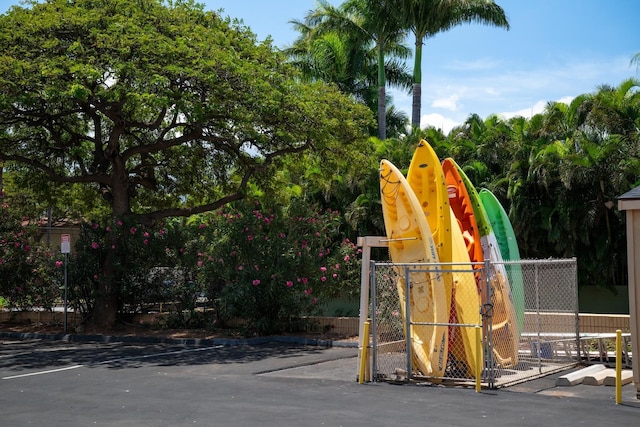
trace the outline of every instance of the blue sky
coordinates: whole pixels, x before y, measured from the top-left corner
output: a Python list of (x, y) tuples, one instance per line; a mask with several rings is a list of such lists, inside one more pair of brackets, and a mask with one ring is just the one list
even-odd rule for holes
[[(511, 26), (510, 31), (478, 25), (463, 25), (426, 41), (423, 56), (423, 78), (422, 125), (430, 124), (447, 131), (474, 112), (484, 118), (492, 114), (529, 116), (542, 110), (548, 101), (569, 101), (577, 95), (594, 92), (602, 84), (616, 86), (629, 77), (640, 78), (640, 72), (630, 64), (631, 57), (640, 50), (640, 3), (636, 0), (496, 0), (506, 13)], [(315, 7), (316, 0), (199, 0), (210, 10), (224, 9), (222, 14), (241, 19), (261, 40), (270, 35), (278, 48), (290, 45), (297, 36), (288, 22), (293, 19), (302, 20), (307, 12)], [(410, 114), (411, 94), (392, 90), (395, 105)], [(19, 2), (0, 0), (0, 12), (5, 12), (9, 6)], [(343, 0), (331, 0), (337, 6)]]

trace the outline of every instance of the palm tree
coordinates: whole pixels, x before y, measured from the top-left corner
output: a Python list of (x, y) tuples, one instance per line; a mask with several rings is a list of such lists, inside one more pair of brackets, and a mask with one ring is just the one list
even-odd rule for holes
[(424, 40), (464, 23), (479, 23), (509, 29), (509, 24), (503, 9), (491, 0), (400, 0), (396, 2), (397, 6), (396, 13), (400, 22), (415, 35), (414, 75), (412, 109), (412, 128), (419, 127), (420, 123), (421, 107), (422, 51)]
[[(362, 39), (361, 34), (336, 30), (334, 23), (327, 23), (325, 14), (338, 13), (335, 9), (331, 12), (315, 10), (309, 13), (304, 21), (290, 21), (300, 34), (291, 47), (284, 50), (290, 62), (302, 72), (303, 78), (309, 81), (320, 80), (335, 84), (342, 92), (352, 95), (357, 100), (368, 106), (373, 112), (377, 113), (378, 103), (376, 87), (378, 70), (377, 55), (373, 49), (370, 40)], [(411, 87), (412, 77), (402, 59), (409, 58), (410, 50), (403, 45), (393, 45), (386, 50), (390, 58), (383, 64), (389, 85), (407, 90)], [(391, 98), (386, 98), (386, 106), (387, 135), (398, 136), (405, 132), (409, 117), (402, 111), (395, 109), (391, 104)], [(371, 130), (377, 133), (377, 127)]]
[(637, 68), (640, 68), (640, 52), (637, 52), (632, 58), (630, 64), (633, 65), (635, 64)]
[(304, 23), (317, 34), (323, 34), (327, 32), (336, 32), (355, 43), (359, 43), (364, 46), (372, 42), (377, 60), (377, 101), (378, 135), (379, 139), (386, 139), (386, 65), (385, 56), (389, 53), (396, 56), (408, 55), (408, 49), (400, 44), (406, 35), (406, 30), (398, 22), (396, 13), (392, 13), (395, 9), (395, 2), (388, 0), (348, 0), (339, 7), (334, 7), (325, 0), (318, 0), (318, 7), (307, 15)]

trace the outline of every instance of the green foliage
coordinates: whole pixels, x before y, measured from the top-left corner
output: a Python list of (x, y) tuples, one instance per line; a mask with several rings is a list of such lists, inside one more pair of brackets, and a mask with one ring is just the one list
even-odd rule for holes
[(316, 313), (323, 302), (344, 294), (354, 294), (359, 288), (357, 257), (357, 248), (349, 241), (340, 242), (341, 217), (335, 210), (314, 211), (295, 201), (286, 208), (278, 207), (264, 208), (258, 204), (245, 203), (232, 209), (226, 209), (211, 217), (204, 223), (203, 232), (214, 236), (205, 251), (198, 253), (199, 276), (205, 280), (210, 296), (220, 292), (221, 307), (227, 318), (239, 317), (247, 322), (247, 331), (260, 334), (275, 333), (295, 328), (301, 316)]
[(35, 307), (50, 309), (60, 294), (60, 287), (62, 283), (62, 262), (59, 254), (55, 254), (52, 249), (41, 244), (35, 244), (29, 230), (24, 228), (21, 223), (21, 219), (11, 210), (8, 204), (4, 203), (0, 206), (0, 294), (3, 300), (0, 305), (25, 309)]
[[(118, 217), (139, 228), (173, 217), (185, 217), (211, 211), (246, 196), (249, 189), (267, 187), (279, 159), (313, 149), (320, 153), (342, 149), (366, 137), (371, 112), (334, 87), (320, 82), (303, 82), (299, 74), (269, 42), (258, 43), (254, 34), (189, 0), (163, 1), (54, 0), (28, 3), (28, 7), (13, 7), (0, 18), (0, 161), (23, 167), (38, 185), (32, 185), (36, 197), (51, 200), (54, 189), (48, 182), (86, 185), (105, 201), (103, 206), (88, 197), (84, 217), (95, 216), (99, 221)], [(96, 300), (96, 324), (106, 326), (115, 319), (114, 300), (126, 291), (112, 274), (115, 253), (104, 257)]]
[[(187, 236), (179, 222), (175, 221), (153, 227), (142, 227), (118, 220), (104, 225), (95, 223), (83, 226), (80, 237), (70, 257), (69, 274), (69, 297), (76, 309), (90, 316), (99, 291), (99, 282), (105, 280), (117, 290), (118, 311), (121, 320), (126, 320), (134, 313), (144, 308), (144, 304), (151, 304), (168, 301), (181, 301), (185, 300), (181, 286), (192, 279), (192, 272), (186, 254)], [(104, 277), (103, 266), (106, 258), (114, 259), (109, 277)]]
[(387, 76), (391, 85), (408, 88), (412, 79), (403, 61), (409, 54), (409, 49), (402, 44), (406, 32), (396, 20), (396, 15), (390, 12), (396, 7), (390, 2), (349, 0), (336, 8), (326, 1), (320, 0), (317, 5), (316, 9), (309, 11), (303, 22), (293, 22), (302, 35), (287, 52), (294, 64), (303, 71), (303, 76), (308, 79), (316, 79), (336, 84), (340, 90), (351, 95), (368, 106), (373, 111), (377, 111), (379, 139), (387, 139), (387, 118), (390, 119), (391, 130), (394, 135), (402, 134), (408, 118), (395, 109), (386, 107), (387, 97), (385, 90), (387, 83)]

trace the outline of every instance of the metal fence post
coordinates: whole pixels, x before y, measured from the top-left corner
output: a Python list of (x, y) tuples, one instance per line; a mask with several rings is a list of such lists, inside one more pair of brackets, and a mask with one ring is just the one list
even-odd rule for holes
[(579, 306), (579, 297), (578, 284), (577, 261), (575, 257), (571, 259), (572, 263), (573, 273), (574, 281), (573, 279), (574, 291), (574, 303), (575, 321), (576, 343), (576, 362), (580, 362), (580, 329)]
[(410, 296), (411, 288), (409, 271), (409, 267), (405, 266), (405, 284), (406, 288), (405, 293), (405, 324), (406, 348), (407, 360), (406, 364), (407, 372), (406, 378), (407, 382), (410, 381), (412, 374), (412, 350), (411, 346), (412, 338), (411, 326), (410, 303)]
[(537, 356), (538, 370), (540, 374), (542, 371), (542, 366), (541, 355), (542, 351), (541, 340), (541, 329), (540, 306), (540, 300), (539, 277), (539, 268), (537, 262), (534, 266), (534, 286), (535, 290), (536, 310), (536, 315), (537, 323), (536, 327), (537, 337), (537, 342), (535, 346)]
[(372, 340), (372, 364), (371, 368), (372, 372), (372, 376), (371, 381), (376, 381), (378, 377), (377, 372), (378, 349), (377, 328), (377, 318), (376, 314), (377, 298), (376, 273), (376, 265), (375, 261), (370, 261), (370, 289), (371, 317), (371, 332), (373, 337)]

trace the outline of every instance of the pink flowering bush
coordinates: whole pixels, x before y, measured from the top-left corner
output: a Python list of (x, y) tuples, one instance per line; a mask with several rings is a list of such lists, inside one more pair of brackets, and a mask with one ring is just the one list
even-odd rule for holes
[[(172, 301), (183, 299), (190, 300), (194, 298), (184, 298), (177, 293), (182, 290), (185, 283), (192, 283), (189, 264), (192, 260), (183, 263), (187, 237), (180, 222), (176, 221), (152, 227), (128, 224), (120, 219), (108, 224), (87, 224), (82, 229), (81, 235), (70, 257), (70, 297), (77, 309), (90, 316), (93, 304), (99, 281), (107, 281), (119, 291), (117, 301), (120, 318), (124, 320), (147, 305), (157, 302)], [(105, 275), (105, 262), (108, 256), (112, 260), (110, 275)]]
[[(159, 302), (171, 311), (169, 327), (206, 327), (231, 318), (240, 318), (246, 321), (246, 333), (268, 334), (297, 329), (304, 326), (301, 317), (317, 313), (328, 299), (356, 296), (359, 290), (360, 259), (357, 247), (343, 235), (344, 220), (338, 211), (313, 209), (299, 201), (285, 207), (265, 208), (257, 204), (244, 201), (215, 213), (168, 221), (153, 227), (116, 220), (101, 224), (91, 223), (85, 225), (69, 257), (69, 302), (74, 309), (90, 318), (98, 290), (105, 284), (117, 290), (118, 317), (122, 320), (130, 320), (131, 315)], [(57, 248), (51, 250), (29, 243), (28, 234), (18, 219), (8, 214), (4, 206), (0, 223), (0, 294), (10, 306), (31, 307), (51, 307), (55, 299), (60, 297), (63, 269), (62, 256)], [(204, 312), (194, 310), (197, 298), (214, 310), (216, 318), (206, 319)]]
[(340, 213), (333, 211), (310, 210), (299, 204), (293, 204), (287, 208), (264, 208), (258, 204), (244, 202), (233, 208), (224, 209), (207, 218), (211, 243), (198, 254), (201, 261), (200, 276), (206, 282), (211, 294), (219, 294), (221, 309), (227, 318), (236, 317), (244, 319), (247, 323), (247, 332), (262, 334), (278, 333), (299, 327), (300, 316), (316, 313), (321, 305), (330, 298), (359, 289), (359, 279), (354, 281), (354, 268), (359, 271), (355, 246), (341, 242), (341, 227), (343, 223)]
[(63, 279), (61, 257), (59, 253), (43, 244), (36, 243), (31, 230), (22, 226), (21, 219), (12, 212), (7, 204), (3, 203), (0, 209), (0, 295), (7, 306), (25, 309), (36, 307), (50, 309), (60, 295), (60, 288)]

